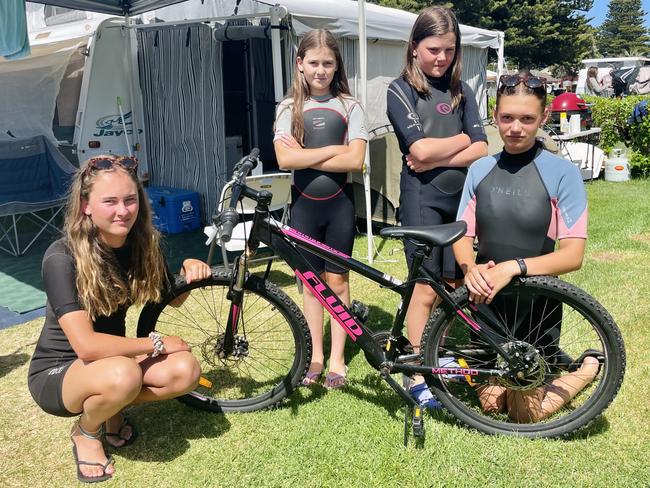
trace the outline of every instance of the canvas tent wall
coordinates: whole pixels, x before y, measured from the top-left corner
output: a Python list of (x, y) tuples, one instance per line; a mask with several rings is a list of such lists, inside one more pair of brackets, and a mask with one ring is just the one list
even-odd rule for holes
[[(57, 116), (62, 124), (73, 126), (76, 113), (80, 78), (79, 64), (84, 65), (82, 51), (88, 40), (88, 31), (79, 25), (66, 27), (66, 34), (50, 35), (48, 30), (30, 30), (31, 55), (23, 59), (9, 61), (0, 59), (0, 79), (2, 83), (0, 94), (0, 140), (43, 135), (56, 144), (57, 138), (53, 132), (53, 116)], [(93, 31), (97, 24), (90, 24)]]

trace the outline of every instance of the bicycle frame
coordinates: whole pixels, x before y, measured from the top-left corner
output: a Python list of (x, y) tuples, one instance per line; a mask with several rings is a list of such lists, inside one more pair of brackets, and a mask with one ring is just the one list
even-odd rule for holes
[[(394, 278), (273, 219), (268, 212), (269, 192), (252, 190), (244, 186), (241, 194), (258, 201), (245, 251), (233, 264), (234, 273), (229, 296), (231, 307), (225, 339), (225, 355), (232, 351), (233, 338), (237, 331), (239, 312), (242, 303), (247, 261), (254, 256), (262, 241), (293, 269), (297, 277), (318, 300), (331, 316), (366, 354), (369, 363), (380, 371), (382, 376), (404, 400), (415, 406), (414, 400), (390, 375), (395, 373), (432, 375), (438, 383), (440, 375), (461, 375), (471, 381), (478, 379), (486, 381), (491, 376), (505, 376), (504, 370), (456, 367), (436, 367), (411, 363), (420, 355), (397, 355), (394, 339), (400, 336), (416, 281), (426, 281), (441, 298), (444, 306), (452, 308), (460, 319), (504, 358), (515, 372), (522, 366), (521, 360), (511, 355), (499, 345), (506, 341), (503, 335), (488, 324), (495, 325), (493, 317), (479, 306), (473, 307), (474, 319), (466, 315), (453, 300), (442, 281), (434, 278), (420, 265), (429, 249), (423, 244), (416, 254), (406, 282)], [(320, 277), (297, 249), (305, 250), (372, 281), (399, 294), (402, 299), (394, 320), (386, 350), (382, 349), (369, 329), (355, 318), (349, 309)]]

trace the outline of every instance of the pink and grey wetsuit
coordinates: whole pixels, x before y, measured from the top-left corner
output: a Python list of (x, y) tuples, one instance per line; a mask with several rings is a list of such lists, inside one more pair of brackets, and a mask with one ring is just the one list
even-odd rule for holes
[(467, 222), (468, 228), (467, 236), (478, 236), (478, 249), (477, 262), (481, 263), (493, 260), (497, 263), (516, 258), (534, 257), (552, 252), (558, 238), (587, 238), (587, 198), (582, 179), (578, 168), (566, 160), (543, 149), (537, 144), (530, 150), (520, 155), (512, 155), (505, 152), (479, 159), (470, 167), (463, 191), (457, 217)]
[[(467, 236), (478, 238), (477, 263), (485, 263), (492, 259), (497, 263), (512, 259), (535, 257), (553, 252), (557, 239), (587, 237), (587, 198), (580, 172), (572, 163), (545, 150), (538, 143), (524, 154), (513, 155), (505, 152), (479, 159), (470, 167), (463, 191), (457, 218), (468, 224)], [(490, 305), (516, 339), (531, 342), (543, 349), (546, 357), (552, 359), (557, 353), (562, 321), (562, 307), (560, 303), (547, 298), (519, 297), (516, 301), (498, 294)]]

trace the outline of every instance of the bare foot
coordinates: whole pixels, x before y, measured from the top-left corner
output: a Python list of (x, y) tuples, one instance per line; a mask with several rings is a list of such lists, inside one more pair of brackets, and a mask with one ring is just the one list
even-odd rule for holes
[(599, 360), (592, 356), (586, 356), (582, 363), (581, 367), (577, 371), (581, 372), (583, 375), (591, 381), (595, 378), (598, 373), (599, 367)]
[[(72, 441), (76, 447), (77, 455), (79, 461), (83, 461), (89, 463), (98, 463), (103, 466), (108, 459), (104, 451), (100, 437), (96, 438), (90, 438), (85, 436), (80, 433), (78, 423), (74, 424), (71, 436)], [(115, 466), (111, 463), (105, 470), (100, 466), (92, 466), (81, 464), (79, 468), (82, 474), (87, 477), (99, 477), (105, 474), (112, 475), (115, 471)]]

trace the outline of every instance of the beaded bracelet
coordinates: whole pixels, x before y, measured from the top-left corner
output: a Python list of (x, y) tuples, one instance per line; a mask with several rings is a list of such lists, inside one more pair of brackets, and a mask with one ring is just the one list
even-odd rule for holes
[(158, 333), (154, 332), (150, 332), (149, 337), (153, 344), (153, 350), (150, 357), (154, 358), (164, 352), (164, 344), (161, 337)]

